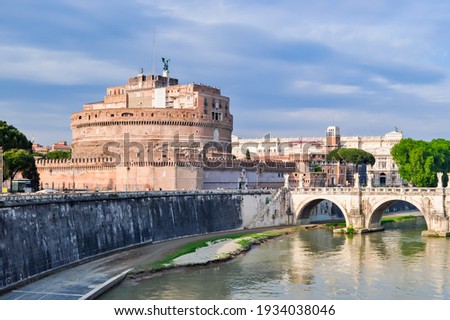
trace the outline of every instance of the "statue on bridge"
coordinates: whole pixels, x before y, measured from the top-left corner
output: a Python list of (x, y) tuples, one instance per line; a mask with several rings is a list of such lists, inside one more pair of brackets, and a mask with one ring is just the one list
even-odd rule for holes
[(301, 172), (299, 179), (299, 188), (303, 189), (304, 187), (304, 176), (306, 176), (302, 173)]
[(367, 176), (368, 177), (367, 182), (367, 186), (368, 188), (372, 188), (373, 186), (373, 182), (374, 174), (371, 172), (369, 172)]
[(285, 174), (284, 175), (284, 188), (289, 189), (289, 179), (290, 175), (287, 173)]
[(238, 189), (241, 190), (247, 190), (248, 188), (248, 181), (245, 168), (241, 170), (240, 176), (238, 180)]
[(354, 176), (354, 188), (360, 188), (359, 173), (355, 173)]
[(443, 188), (443, 184), (442, 180), (443, 174), (442, 172), (438, 172), (437, 175), (438, 180), (437, 187), (438, 188)]

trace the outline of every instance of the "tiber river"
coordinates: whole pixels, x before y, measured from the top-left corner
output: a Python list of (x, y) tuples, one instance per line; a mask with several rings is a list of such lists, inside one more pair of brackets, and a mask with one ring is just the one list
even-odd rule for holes
[(386, 231), (382, 232), (353, 236), (335, 235), (328, 229), (303, 230), (298, 233), (266, 242), (260, 246), (255, 247), (246, 254), (226, 263), (212, 264), (208, 266), (185, 268), (159, 274), (151, 278), (135, 282), (127, 281), (105, 294), (101, 299), (287, 299), (369, 299), (373, 300), (386, 299), (450, 299), (450, 239), (421, 237), (421, 233), (426, 227), (424, 219), (421, 217), (394, 224), (385, 224)]

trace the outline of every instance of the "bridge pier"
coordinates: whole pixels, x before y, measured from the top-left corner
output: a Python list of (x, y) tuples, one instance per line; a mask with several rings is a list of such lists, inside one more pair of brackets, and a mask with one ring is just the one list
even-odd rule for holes
[(362, 215), (349, 215), (348, 218), (347, 225), (350, 226), (351, 226), (356, 229), (366, 229), (365, 224), (365, 217)]
[(441, 215), (436, 214), (436, 215), (431, 216), (428, 220), (428, 228), (429, 229), (422, 231), (422, 236), (439, 237), (450, 237), (449, 224), (449, 222), (448, 217)]

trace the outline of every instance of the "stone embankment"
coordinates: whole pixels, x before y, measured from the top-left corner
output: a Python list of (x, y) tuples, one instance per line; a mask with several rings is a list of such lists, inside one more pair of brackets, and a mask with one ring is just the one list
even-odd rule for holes
[[(0, 225), (3, 233), (0, 237), (4, 244), (0, 246), (0, 294), (11, 290), (66, 268), (124, 250), (129, 250), (138, 246), (181, 238), (218, 232), (254, 228), (261, 225), (276, 227), (284, 221), (285, 213), (282, 197), (273, 198), (275, 190), (190, 190), (180, 191), (85, 193), (7, 196), (0, 196)], [(266, 221), (258, 218), (258, 223), (253, 224), (255, 217), (260, 217), (262, 212)]]

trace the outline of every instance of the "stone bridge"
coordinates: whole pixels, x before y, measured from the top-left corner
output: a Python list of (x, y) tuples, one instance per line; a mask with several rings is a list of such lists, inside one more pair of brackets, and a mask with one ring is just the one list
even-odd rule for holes
[(395, 201), (405, 201), (415, 206), (422, 214), (426, 220), (427, 228), (422, 234), (432, 236), (450, 236), (449, 222), (450, 206), (450, 186), (442, 188), (442, 174), (438, 174), (438, 186), (434, 188), (398, 187), (361, 187), (357, 184), (353, 187), (341, 187), (333, 188), (329, 187), (319, 188), (299, 188), (290, 192), (291, 208), (293, 215), (293, 223), (305, 224), (309, 222), (310, 213), (312, 208), (322, 201), (327, 200), (335, 204), (342, 212), (345, 218), (347, 227), (352, 227), (360, 232), (365, 232), (381, 230), (381, 220), (383, 212)]

